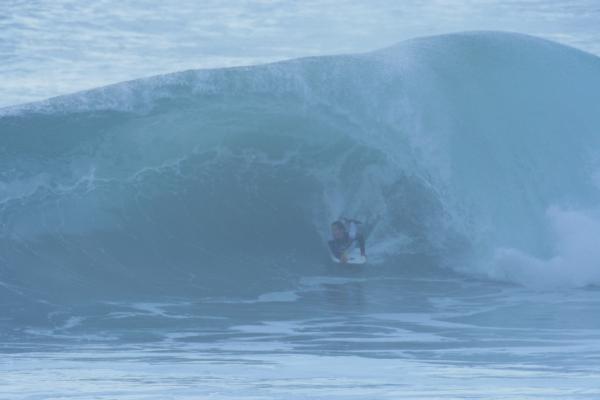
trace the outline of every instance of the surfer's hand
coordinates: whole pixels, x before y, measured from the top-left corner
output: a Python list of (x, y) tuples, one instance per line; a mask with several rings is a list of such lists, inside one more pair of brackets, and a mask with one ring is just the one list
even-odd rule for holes
[(340, 260), (342, 263), (346, 263), (347, 261), (348, 260), (346, 255), (344, 254), (342, 254), (340, 258)]

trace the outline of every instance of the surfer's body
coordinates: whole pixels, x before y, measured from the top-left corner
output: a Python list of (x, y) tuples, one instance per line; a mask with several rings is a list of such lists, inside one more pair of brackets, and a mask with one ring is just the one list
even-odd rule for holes
[(328, 243), (333, 256), (343, 262), (347, 261), (346, 251), (352, 247), (354, 243), (358, 244), (361, 256), (365, 257), (365, 237), (357, 230), (356, 221), (345, 220), (346, 224), (340, 220), (337, 221), (333, 222), (331, 226), (332, 238)]

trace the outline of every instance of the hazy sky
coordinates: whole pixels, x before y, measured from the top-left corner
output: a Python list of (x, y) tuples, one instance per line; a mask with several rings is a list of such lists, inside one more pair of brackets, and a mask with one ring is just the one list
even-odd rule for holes
[(402, 0), (374, 0), (362, 1), (340, 0), (227, 0), (178, 0), (156, 2), (137, 0), (100, 0), (85, 2), (78, 0), (0, 0), (0, 106), (21, 103), (134, 78), (187, 69), (252, 64), (302, 56), (366, 51), (382, 47), (412, 37), (468, 30), (501, 30), (522, 32), (549, 38), (600, 55), (600, 0)]

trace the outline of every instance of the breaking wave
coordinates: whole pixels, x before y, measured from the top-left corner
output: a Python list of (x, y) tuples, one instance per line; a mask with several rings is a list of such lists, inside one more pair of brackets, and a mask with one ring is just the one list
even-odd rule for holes
[(208, 296), (259, 292), (328, 267), (325, 241), (330, 221), (343, 214), (364, 220), (371, 263), (393, 265), (397, 256), (411, 252), (428, 255), (453, 268), (525, 284), (564, 282), (563, 276), (577, 276), (567, 284), (578, 286), (599, 283), (600, 276), (592, 266), (600, 230), (600, 221), (592, 211), (600, 202), (596, 179), (600, 133), (600, 58), (530, 36), (492, 32), (473, 32), (416, 39), (367, 54), (306, 58), (259, 66), (182, 72), (123, 83), (36, 103), (0, 110), (0, 278), (3, 295), (58, 299), (151, 294)]

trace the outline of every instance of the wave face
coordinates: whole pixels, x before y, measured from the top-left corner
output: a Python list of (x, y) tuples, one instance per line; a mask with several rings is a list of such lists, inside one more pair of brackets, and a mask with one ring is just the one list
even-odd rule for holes
[(330, 221), (343, 214), (365, 220), (372, 263), (392, 265), (397, 255), (417, 253), (438, 257), (455, 268), (527, 284), (549, 270), (561, 282), (560, 262), (579, 272), (575, 285), (595, 284), (600, 280), (579, 257), (569, 258), (569, 254), (592, 254), (599, 245), (590, 236), (577, 248), (580, 220), (590, 235), (600, 233), (594, 215), (599, 198), (596, 176), (600, 135), (600, 58), (570, 48), (523, 35), (477, 32), (418, 39), (367, 54), (301, 59), (260, 66), (183, 72), (123, 83), (1, 111), (0, 226), (0, 280), (4, 298), (76, 299), (125, 295), (191, 295), (198, 296), (245, 295), (288, 284), (298, 277), (322, 270), (329, 262), (325, 242)]

